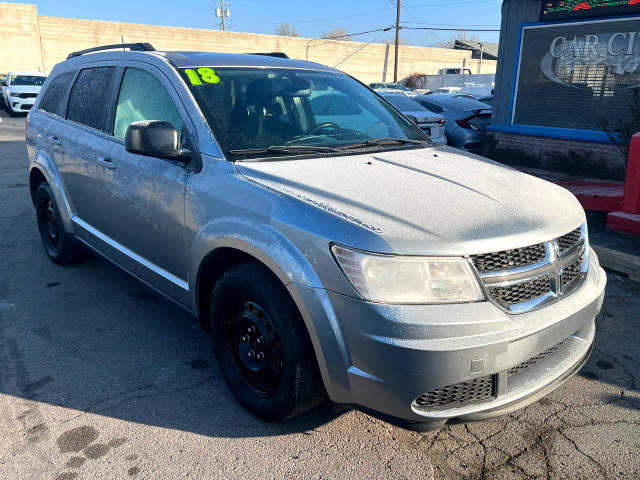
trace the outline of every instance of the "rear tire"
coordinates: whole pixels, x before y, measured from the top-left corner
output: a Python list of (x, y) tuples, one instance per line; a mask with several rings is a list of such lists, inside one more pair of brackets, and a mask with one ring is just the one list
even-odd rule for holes
[(55, 263), (61, 265), (66, 265), (75, 263), (84, 258), (86, 250), (76, 239), (66, 233), (62, 224), (60, 213), (54, 197), (50, 187), (46, 182), (42, 182), (37, 188), (35, 197), (36, 213), (38, 227), (44, 249), (51, 260)]
[(235, 266), (226, 271), (213, 289), (210, 313), (210, 328), (214, 350), (223, 376), (235, 397), (244, 407), (255, 415), (267, 421), (283, 421), (304, 413), (322, 402), (326, 395), (309, 336), (303, 321), (295, 304), (281, 282), (265, 267), (257, 263), (248, 263)]

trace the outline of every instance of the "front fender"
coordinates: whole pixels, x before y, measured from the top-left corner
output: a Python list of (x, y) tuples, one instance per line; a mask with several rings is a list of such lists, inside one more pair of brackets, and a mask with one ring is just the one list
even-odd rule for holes
[(207, 224), (196, 236), (192, 245), (192, 262), (189, 281), (196, 312), (198, 308), (197, 295), (197, 274), (202, 263), (209, 254), (219, 248), (234, 248), (252, 256), (269, 268), (287, 288), (302, 317), (310, 337), (326, 390), (331, 398), (343, 398), (348, 387), (346, 371), (349, 362), (348, 357), (338, 322), (320, 279), (307, 258), (299, 249), (280, 232), (270, 224), (262, 224), (239, 218), (222, 218)]
[(74, 234), (73, 225), (71, 220), (72, 214), (72, 208), (68, 199), (68, 195), (61, 180), (60, 176), (55, 164), (45, 152), (38, 150), (30, 161), (30, 180), (34, 174), (33, 170), (36, 169), (42, 174), (52, 190), (61, 218), (64, 230), (69, 234)]
[(280, 232), (271, 225), (267, 224), (261, 224), (242, 218), (223, 217), (206, 224), (198, 233), (194, 239), (191, 249), (191, 257), (192, 261), (189, 282), (194, 301), (196, 306), (197, 273), (205, 257), (215, 250), (226, 247), (237, 249), (254, 257), (268, 267), (280, 280), (286, 286), (291, 283), (296, 283), (311, 287), (322, 288), (321, 282), (311, 265), (297, 247)]

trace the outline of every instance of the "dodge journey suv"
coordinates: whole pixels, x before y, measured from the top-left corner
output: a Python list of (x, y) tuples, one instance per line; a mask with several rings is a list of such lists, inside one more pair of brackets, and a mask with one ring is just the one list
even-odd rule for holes
[(228, 386), (243, 406), (264, 420), (284, 421), (313, 407), (327, 397), (410, 429), (434, 429), (451, 422), (485, 419), (518, 410), (554, 390), (584, 365), (594, 344), (594, 322), (602, 303), (606, 277), (589, 245), (584, 211), (569, 191), (488, 160), (444, 146), (434, 146), (427, 135), (375, 92), (346, 74), (318, 64), (270, 55), (155, 51), (149, 44), (131, 44), (128, 51), (107, 51), (109, 46), (74, 53), (53, 69), (29, 115), (26, 137), (30, 159), (30, 187), (44, 250), (58, 265), (79, 261), (87, 246), (195, 315), (210, 334), (219, 366)]

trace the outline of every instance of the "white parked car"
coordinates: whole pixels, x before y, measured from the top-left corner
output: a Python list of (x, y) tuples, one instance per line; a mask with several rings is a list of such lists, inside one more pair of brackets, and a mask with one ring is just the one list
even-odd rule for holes
[(6, 79), (2, 84), (2, 97), (6, 111), (11, 114), (23, 112), (26, 113), (31, 109), (40, 90), (46, 78), (43, 74), (36, 72), (9, 72)]

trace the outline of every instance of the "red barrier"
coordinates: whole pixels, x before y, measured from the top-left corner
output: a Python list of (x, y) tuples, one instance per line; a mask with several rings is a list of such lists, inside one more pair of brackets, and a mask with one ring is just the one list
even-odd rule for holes
[(611, 230), (628, 233), (633, 235), (640, 236), (640, 133), (636, 133), (632, 138), (627, 166), (626, 180), (624, 188), (624, 196), (621, 211), (615, 211), (608, 214), (607, 219), (607, 227)]
[(632, 138), (627, 166), (626, 180), (625, 184), (623, 206), (622, 211), (626, 213), (635, 214), (640, 214), (640, 133), (636, 133)]

